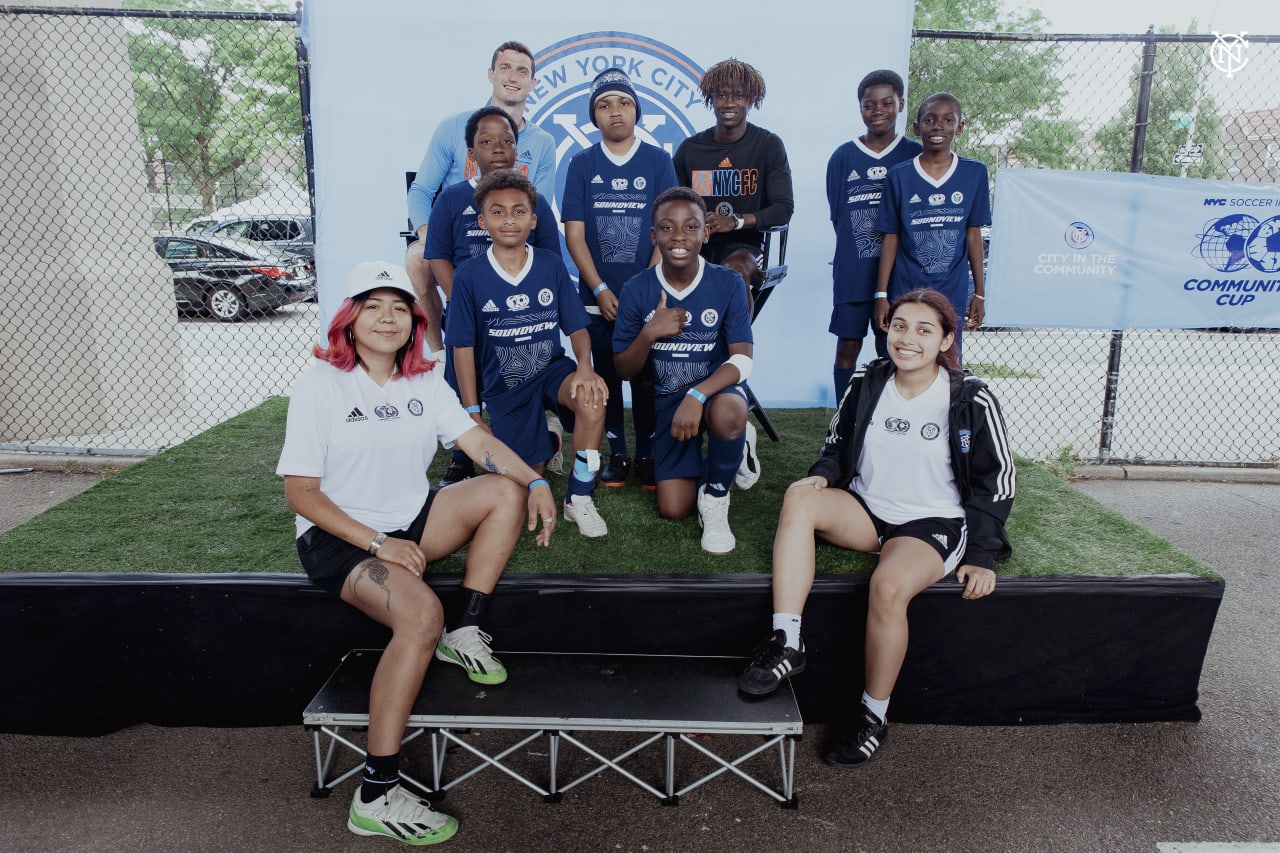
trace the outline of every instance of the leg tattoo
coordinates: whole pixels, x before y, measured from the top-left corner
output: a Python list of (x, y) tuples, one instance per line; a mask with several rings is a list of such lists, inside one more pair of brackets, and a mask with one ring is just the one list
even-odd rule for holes
[(367, 578), (385, 591), (386, 601), (386, 609), (390, 613), (391, 591), (386, 582), (389, 576), (389, 567), (378, 559), (370, 559), (360, 563), (350, 576), (349, 582), (353, 595), (360, 601), (358, 583), (361, 578)]

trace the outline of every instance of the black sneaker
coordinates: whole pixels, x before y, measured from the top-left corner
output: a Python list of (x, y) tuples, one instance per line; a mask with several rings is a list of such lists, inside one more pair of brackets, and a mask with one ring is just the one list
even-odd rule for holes
[(785, 646), (786, 633), (780, 629), (774, 631), (771, 636), (756, 648), (752, 662), (747, 666), (739, 680), (739, 689), (745, 693), (757, 696), (767, 695), (776, 690), (783, 680), (803, 671), (806, 665), (802, 641), (800, 651)]
[(654, 463), (654, 457), (644, 457), (634, 460), (635, 469), (644, 489), (651, 491), (656, 490), (656, 485)]
[(609, 462), (601, 474), (599, 482), (608, 487), (621, 487), (625, 485), (633, 464), (631, 457), (625, 454), (614, 454), (609, 457)]
[(456, 460), (452, 460), (438, 484), (436, 488), (441, 489), (453, 484), (476, 476), (476, 470), (474, 466), (470, 461), (463, 463)]
[(833, 748), (826, 752), (824, 759), (826, 764), (839, 768), (852, 768), (860, 766), (868, 761), (879, 747), (888, 739), (888, 724), (875, 716), (864, 704), (860, 710), (861, 716), (854, 728), (844, 731), (837, 740)]

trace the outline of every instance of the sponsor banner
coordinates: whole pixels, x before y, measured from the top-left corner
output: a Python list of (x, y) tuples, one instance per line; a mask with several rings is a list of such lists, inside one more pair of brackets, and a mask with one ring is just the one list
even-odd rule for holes
[(336, 0), (310, 0), (303, 6), (303, 37), (310, 50), (316, 173), (318, 296), (325, 323), (339, 305), (344, 274), (356, 263), (373, 258), (403, 259), (405, 243), (397, 234), (407, 228), (405, 173), (417, 170), (433, 130), (444, 117), (486, 105), (493, 91), (485, 75), (494, 49), (509, 38), (525, 43), (534, 53), (537, 81), (528, 99), (526, 119), (551, 133), (557, 145), (556, 215), (569, 159), (601, 138), (587, 115), (588, 84), (604, 68), (620, 67), (631, 77), (641, 104), (640, 138), (673, 153), (684, 138), (715, 123), (697, 88), (704, 69), (732, 55), (758, 67), (768, 84), (766, 102), (747, 119), (780, 135), (789, 153), (796, 203), (788, 245), (788, 275), (755, 325), (756, 363), (751, 385), (762, 402), (798, 404), (832, 404), (831, 366), (835, 341), (826, 331), (831, 313), (830, 265), (834, 241), (825, 195), (825, 163), (838, 145), (863, 132), (854, 87), (866, 72), (885, 67), (906, 74), (912, 7), (908, 0), (891, 0), (853, 18), (846, 3), (816, 0), (797, 14), (781, 13), (773, 0), (741, 0), (731, 11), (677, 0), (652, 0), (639, 4), (601, 4), (578, 0), (503, 9), (498, 27), (492, 10), (469, 4), (446, 5), (407, 0), (357, 4)]
[(1128, 329), (1132, 328), (1280, 327), (1280, 185), (1124, 174), (1008, 169), (998, 173), (988, 276), (987, 324), (1001, 326)]

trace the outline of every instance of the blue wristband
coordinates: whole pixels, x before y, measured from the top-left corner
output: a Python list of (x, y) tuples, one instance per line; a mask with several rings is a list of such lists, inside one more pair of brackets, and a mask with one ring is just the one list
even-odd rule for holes
[(597, 297), (604, 291), (609, 289), (606, 283), (602, 282), (602, 283), (592, 290), (593, 295)]
[(702, 404), (705, 405), (707, 401), (707, 396), (696, 388), (690, 388), (687, 392), (687, 396), (692, 397)]
[(466, 406), (465, 411), (469, 414), (479, 414), (481, 411), (481, 406), (477, 404), (478, 405)]
[(528, 487), (531, 492), (536, 486), (541, 485), (545, 485), (549, 487), (548, 481), (544, 478), (537, 478), (529, 483)]

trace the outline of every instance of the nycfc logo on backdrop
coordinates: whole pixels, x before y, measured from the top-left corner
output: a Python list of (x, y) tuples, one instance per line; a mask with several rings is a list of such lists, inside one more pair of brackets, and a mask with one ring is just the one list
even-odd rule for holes
[(545, 307), (551, 305), (553, 298), (552, 290), (543, 287), (538, 294), (538, 301), (541, 306)]
[(398, 409), (395, 406), (388, 404), (375, 407), (374, 411), (376, 416), (382, 420), (391, 420), (398, 419), (399, 415)]
[(920, 435), (926, 440), (935, 440), (940, 434), (941, 430), (938, 424), (932, 423), (927, 423), (921, 427)]
[(527, 309), (530, 304), (529, 296), (525, 294), (516, 294), (509, 296), (506, 300), (506, 304), (509, 310), (516, 311), (521, 311)]
[(1194, 251), (1214, 270), (1227, 273), (1245, 270), (1250, 266), (1263, 273), (1280, 273), (1280, 215), (1261, 221), (1248, 214), (1238, 213), (1207, 222), (1195, 237), (1197, 241)]
[(1095, 236), (1091, 227), (1086, 223), (1079, 221), (1071, 222), (1064, 234), (1064, 239), (1068, 247), (1077, 250), (1083, 250), (1092, 244)]
[(867, 169), (867, 177), (872, 180), (883, 180), (887, 175), (888, 167), (880, 166), (874, 166)]
[(574, 154), (600, 141), (600, 132), (589, 120), (589, 93), (591, 81), (604, 70), (614, 67), (628, 74), (636, 91), (641, 113), (635, 134), (644, 142), (656, 145), (673, 155), (679, 143), (712, 120), (697, 88), (704, 69), (674, 47), (643, 35), (621, 32), (593, 32), (573, 35), (539, 51), (535, 57), (538, 75), (526, 107), (526, 118), (550, 133), (556, 141), (556, 198), (562, 198), (568, 162)]
[(884, 426), (886, 431), (893, 434), (904, 434), (910, 431), (910, 422), (906, 419), (891, 417), (886, 419)]
[(407, 403), (407, 407), (411, 415), (416, 417), (422, 415), (424, 411), (423, 403), (418, 398), (411, 398)]
[(702, 312), (701, 319), (704, 326), (709, 327), (715, 327), (719, 318), (718, 312), (714, 309), (708, 308)]

